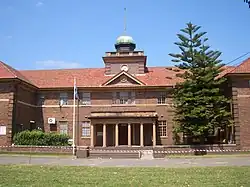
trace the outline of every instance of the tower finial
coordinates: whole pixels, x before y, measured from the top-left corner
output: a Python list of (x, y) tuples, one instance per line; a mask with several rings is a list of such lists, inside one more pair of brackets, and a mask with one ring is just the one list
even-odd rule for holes
[(127, 29), (126, 16), (126, 6), (124, 9), (124, 34), (125, 34)]

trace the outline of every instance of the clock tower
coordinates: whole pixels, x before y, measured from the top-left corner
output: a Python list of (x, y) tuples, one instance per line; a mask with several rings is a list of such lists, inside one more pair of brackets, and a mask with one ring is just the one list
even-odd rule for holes
[(122, 35), (117, 38), (117, 39), (114, 46), (115, 46), (116, 51), (110, 52), (106, 52), (105, 57), (104, 55), (103, 59), (105, 66), (105, 74), (108, 75), (114, 75), (122, 71), (125, 71), (133, 75), (144, 74), (147, 70), (146, 65), (146, 61), (147, 57), (144, 55), (144, 51), (139, 50), (135, 50), (136, 48), (136, 44), (132, 37), (127, 35)]

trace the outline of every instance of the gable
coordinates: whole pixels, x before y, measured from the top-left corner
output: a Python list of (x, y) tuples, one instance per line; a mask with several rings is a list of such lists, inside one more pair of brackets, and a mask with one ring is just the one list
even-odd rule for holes
[(114, 76), (103, 84), (103, 86), (123, 86), (140, 85), (145, 85), (144, 83), (139, 80), (135, 77), (129, 74), (124, 71), (123, 71), (118, 74)]

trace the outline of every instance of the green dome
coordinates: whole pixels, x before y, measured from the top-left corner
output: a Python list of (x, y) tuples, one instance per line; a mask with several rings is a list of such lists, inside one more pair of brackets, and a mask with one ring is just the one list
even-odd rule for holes
[(135, 44), (135, 43), (132, 37), (130, 36), (122, 35), (124, 36), (119, 36), (116, 41), (116, 44)]

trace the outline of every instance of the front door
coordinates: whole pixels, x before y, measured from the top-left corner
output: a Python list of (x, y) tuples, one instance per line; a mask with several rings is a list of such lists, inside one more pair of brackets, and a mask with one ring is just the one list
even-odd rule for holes
[(119, 145), (128, 145), (128, 125), (126, 124), (119, 124)]

